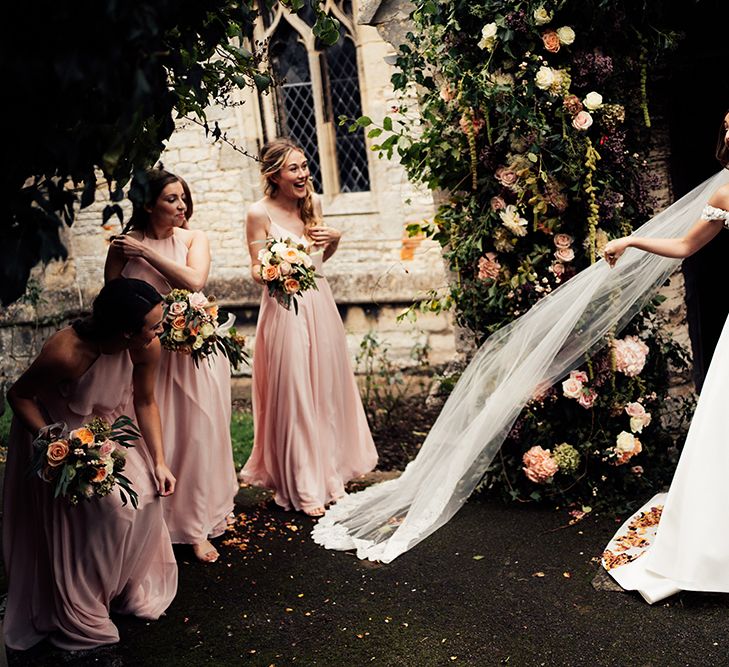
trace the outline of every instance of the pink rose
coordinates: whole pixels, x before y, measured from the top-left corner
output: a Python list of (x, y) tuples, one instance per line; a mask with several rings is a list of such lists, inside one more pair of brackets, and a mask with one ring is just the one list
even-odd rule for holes
[(641, 417), (646, 414), (645, 408), (641, 403), (637, 402), (630, 402), (625, 408), (625, 412), (631, 417)]
[(573, 127), (578, 130), (583, 131), (587, 131), (593, 123), (592, 116), (587, 112), (583, 110), (574, 115), (572, 122)]
[(550, 450), (545, 450), (539, 446), (532, 446), (523, 456), (523, 461), (524, 465), (523, 470), (528, 479), (535, 483), (544, 483), (550, 480), (558, 471), (558, 466), (552, 457)]
[(557, 248), (554, 254), (555, 258), (561, 262), (570, 262), (574, 260), (575, 256), (574, 249), (567, 247), (569, 248)]
[(186, 311), (188, 307), (186, 303), (181, 301), (176, 301), (171, 303), (169, 308), (169, 312), (174, 316), (178, 316), (183, 315)]
[(200, 292), (194, 292), (189, 295), (188, 299), (191, 307), (197, 310), (204, 310), (208, 304), (208, 300), (204, 294)]
[(287, 294), (293, 294), (299, 291), (300, 287), (299, 281), (293, 278), (287, 278), (284, 282), (283, 286), (284, 290)]
[(283, 276), (287, 276), (291, 273), (292, 269), (292, 265), (286, 261), (282, 261), (278, 266), (280, 274)]
[(581, 393), (577, 400), (580, 405), (584, 408), (588, 409), (592, 407), (597, 397), (597, 393), (593, 390), (589, 388), (583, 388)]
[(490, 252), (479, 259), (478, 266), (478, 280), (492, 280), (498, 277), (501, 269), (501, 265), (497, 260), (497, 254)]
[(110, 439), (106, 439), (100, 446), (99, 452), (100, 456), (106, 458), (112, 454), (116, 448), (116, 443)]
[(559, 37), (556, 31), (552, 30), (548, 30), (542, 34), (542, 38), (544, 46), (546, 50), (552, 53), (556, 53), (560, 50), (561, 42)]
[(563, 249), (570, 248), (574, 240), (572, 236), (564, 233), (555, 234), (553, 241), (556, 248)]
[(557, 277), (559, 277), (563, 275), (565, 271), (565, 267), (563, 263), (559, 262), (554, 262), (551, 266), (552, 273)]
[(496, 179), (501, 185), (505, 187), (510, 188), (517, 182), (518, 178), (516, 172), (511, 169), (507, 167), (499, 167), (494, 174)]
[(639, 374), (643, 369), (649, 349), (646, 344), (635, 336), (627, 336), (623, 339), (618, 339), (613, 342), (613, 347), (615, 355), (616, 366), (616, 370), (624, 374), (629, 377), (633, 377)]
[(583, 371), (578, 370), (574, 370), (570, 372), (570, 377), (575, 379), (582, 383), (586, 383), (588, 380), (588, 375)]
[(569, 379), (565, 380), (562, 384), (563, 395), (568, 398), (577, 399), (582, 395), (583, 385), (581, 381), (575, 378), (570, 377)]
[(504, 199), (500, 196), (495, 196), (490, 199), (491, 211), (497, 212), (506, 209), (506, 203)]

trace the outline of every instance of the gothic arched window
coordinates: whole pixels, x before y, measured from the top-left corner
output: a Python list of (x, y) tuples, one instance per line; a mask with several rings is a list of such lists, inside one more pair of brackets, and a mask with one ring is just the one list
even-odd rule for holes
[(327, 194), (369, 191), (370, 183), (367, 148), (363, 129), (350, 133), (346, 126), (339, 127), (339, 117), (357, 118), (362, 115), (362, 108), (358, 70), (356, 32), (352, 17), (352, 5), (346, 0), (326, 0), (322, 8), (341, 21), (340, 38), (335, 45), (326, 47), (315, 38), (311, 30), (315, 18), (309, 3), (295, 16), (277, 4), (274, 9), (263, 12), (263, 23), (259, 24), (257, 39), (269, 39), (269, 55), (273, 70), (284, 83), (271, 95), (261, 97), (264, 140), (279, 135), (290, 136), (303, 147), (311, 165), (312, 180), (317, 191)]

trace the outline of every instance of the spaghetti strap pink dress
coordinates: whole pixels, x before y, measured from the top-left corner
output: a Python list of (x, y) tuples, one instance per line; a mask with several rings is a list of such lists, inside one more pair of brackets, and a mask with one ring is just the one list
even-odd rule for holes
[[(196, 368), (190, 356), (163, 350), (155, 393), (160, 412), (166, 462), (177, 480), (176, 492), (163, 500), (165, 516), (173, 543), (198, 544), (209, 538), (218, 536), (225, 530), (228, 516), (233, 510), (235, 496), (239, 488), (235, 472), (230, 433), (231, 405), (230, 362), (222, 355), (211, 355)], [(128, 261), (122, 273), (126, 277), (142, 279), (153, 285), (163, 295), (172, 289), (165, 277), (143, 259), (132, 258)], [(188, 247), (174, 234), (166, 239), (144, 238), (144, 242), (166, 257), (185, 266)]]
[[(343, 325), (326, 278), (317, 278), (318, 290), (310, 290), (301, 295), (297, 314), (282, 307), (264, 290), (257, 324), (253, 366), (254, 446), (250, 457), (239, 476), (244, 482), (273, 489), (275, 502), (283, 508), (309, 511), (336, 500), (345, 494), (344, 484), (349, 480), (373, 469), (377, 461), (377, 454), (363, 409), (350, 362)], [(269, 235), (278, 239), (288, 237), (298, 243), (307, 242), (271, 221)], [(322, 275), (322, 252), (311, 252), (318, 275)]]
[[(46, 638), (55, 645), (69, 651), (118, 642), (119, 634), (109, 616), (110, 610), (156, 620), (172, 602), (177, 589), (177, 568), (153, 474), (153, 466), (143, 441), (127, 451), (125, 472), (139, 496), (139, 507), (123, 506), (118, 492), (72, 506), (62, 499), (53, 499), (53, 486), (28, 473), (32, 451), (31, 436), (17, 420), (13, 420), (9, 441), (4, 494), (3, 547), (8, 583), (7, 608), (4, 623), (5, 645), (23, 651)], [(49, 387), (38, 399), (50, 423), (64, 421), (73, 430), (95, 415), (111, 421), (128, 411), (132, 396), (132, 365), (127, 352), (100, 356), (77, 382), (70, 385)]]

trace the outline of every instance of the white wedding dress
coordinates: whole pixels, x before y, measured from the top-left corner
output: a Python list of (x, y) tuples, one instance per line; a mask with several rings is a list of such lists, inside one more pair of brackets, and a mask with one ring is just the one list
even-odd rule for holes
[[(401, 476), (339, 499), (314, 527), (313, 540), (329, 549), (355, 549), (359, 558), (389, 562), (410, 549), (448, 521), (467, 500), (495, 456), (521, 410), (538, 387), (553, 385), (604, 344), (609, 334), (615, 335), (641, 310), (680, 264), (680, 260), (661, 257), (630, 248), (612, 270), (601, 260), (573, 277), (513, 322), (491, 335), (477, 352), (448, 399), (415, 460), (410, 463)], [(650, 566), (680, 587), (695, 586), (699, 575), (690, 568), (708, 569), (700, 589), (729, 590), (729, 531), (725, 530), (729, 509), (729, 498), (722, 476), (729, 473), (729, 443), (722, 446), (720, 435), (729, 433), (729, 409), (720, 404), (729, 391), (729, 332), (719, 345), (685, 454), (676, 477), (655, 557), (650, 558)], [(729, 181), (729, 170), (722, 170), (633, 232), (636, 236), (657, 238), (681, 237), (697, 222), (712, 194)], [(678, 549), (669, 545), (685, 540)], [(726, 413), (727, 424), (720, 423)]]
[[(608, 546), (602, 562), (612, 576), (624, 589), (638, 590), (648, 603), (654, 603), (681, 590), (729, 593), (729, 318), (715, 350), (669, 492), (657, 495), (624, 523)], [(729, 228), (729, 212), (706, 205), (701, 217), (707, 220), (722, 221)], [(653, 525), (660, 511), (660, 521)]]

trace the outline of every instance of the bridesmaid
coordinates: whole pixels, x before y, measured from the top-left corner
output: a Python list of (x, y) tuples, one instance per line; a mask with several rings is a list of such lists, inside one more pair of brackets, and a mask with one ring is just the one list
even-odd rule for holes
[[(235, 472), (230, 435), (231, 399), (229, 361), (222, 355), (214, 355), (196, 367), (189, 356), (163, 350), (156, 392), (161, 414), (166, 458), (179, 482), (178, 493), (165, 502), (165, 516), (173, 543), (191, 544), (197, 558), (204, 562), (215, 562), (220, 554), (208, 539), (217, 537), (225, 530), (238, 488)], [(191, 216), (193, 203), (185, 182), (160, 168), (148, 171), (148, 181), (143, 204), (136, 204), (125, 232), (113, 239), (106, 261), (105, 276), (108, 281), (120, 275), (145, 279), (164, 294), (174, 288), (201, 291), (206, 283), (211, 262), (208, 240), (202, 231), (183, 228)]]
[[(370, 470), (376, 465), (377, 457), (350, 364), (344, 330), (332, 293), (325, 278), (317, 279), (318, 290), (305, 291), (300, 300), (298, 314), (281, 306), (264, 289), (257, 327), (253, 369), (254, 448), (249, 459), (239, 475), (241, 481), (273, 489), (275, 502), (283, 508), (302, 511), (311, 516), (322, 516), (325, 506), (344, 496), (344, 483)], [(331, 257), (337, 249), (341, 232), (321, 225), (321, 205), (312, 188), (307, 160), (300, 147), (288, 139), (276, 139), (263, 147), (260, 155), (265, 197), (250, 207), (247, 216), (247, 237), (254, 280), (262, 283), (258, 255), (267, 238), (289, 238), (310, 247), (317, 273), (322, 274), (322, 263)]]
[[(118, 642), (118, 630), (109, 617), (110, 610), (156, 620), (170, 604), (177, 589), (177, 568), (159, 497), (173, 493), (176, 481), (165, 462), (162, 448), (160, 419), (153, 392), (161, 348), (157, 336), (161, 329), (162, 308), (160, 295), (143, 281), (120, 279), (106, 284), (94, 302), (93, 315), (55, 333), (48, 339), (38, 357), (7, 393), (14, 414), (9, 441), (4, 493), (3, 551), (9, 585), (4, 626), (5, 643), (11, 648), (24, 651), (47, 637), (52, 644), (69, 651)], [(72, 430), (96, 416), (112, 421), (128, 411), (131, 403), (144, 440), (127, 451), (125, 472), (139, 496), (139, 509), (122, 503), (118, 492), (74, 506), (53, 496), (53, 487), (36, 476), (28, 477), (33, 439), (41, 428), (62, 421)]]

